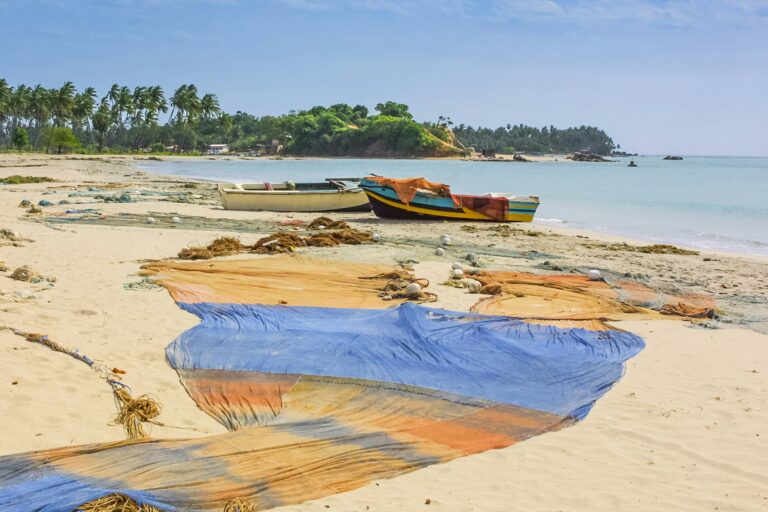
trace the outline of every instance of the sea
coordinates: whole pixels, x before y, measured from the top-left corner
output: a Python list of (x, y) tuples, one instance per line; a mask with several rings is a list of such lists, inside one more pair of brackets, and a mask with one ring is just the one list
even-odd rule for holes
[(422, 176), (430, 180), (449, 184), (455, 193), (470, 194), (499, 192), (539, 196), (541, 203), (533, 223), (545, 226), (563, 226), (625, 236), (653, 243), (664, 243), (699, 249), (768, 256), (768, 157), (727, 157), (685, 156), (682, 161), (664, 160), (661, 155), (632, 157), (639, 167), (627, 167), (630, 158), (617, 158), (611, 163), (572, 162), (568, 160), (524, 163), (509, 163), (448, 160), (346, 159), (186, 159), (163, 161), (142, 161), (139, 168), (156, 173), (238, 183), (296, 181), (321, 181), (325, 178), (361, 177), (370, 173), (393, 177)]

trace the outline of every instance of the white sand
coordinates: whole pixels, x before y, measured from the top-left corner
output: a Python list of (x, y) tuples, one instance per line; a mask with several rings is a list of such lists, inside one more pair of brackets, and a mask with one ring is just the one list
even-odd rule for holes
[[(628, 364), (626, 377), (598, 403), (584, 422), (566, 430), (532, 439), (511, 447), (472, 456), (287, 509), (316, 510), (432, 510), (764, 510), (768, 507), (768, 336), (740, 328), (703, 329), (678, 320), (616, 324), (645, 338), (648, 347)], [(135, 394), (152, 393), (164, 406), (160, 420), (183, 429), (153, 427), (152, 437), (188, 437), (223, 432), (224, 428), (195, 407), (164, 358), (164, 348), (175, 336), (196, 323), (196, 318), (178, 309), (165, 291), (127, 291), (122, 284), (137, 280), (138, 260), (174, 256), (182, 246), (194, 241), (205, 242), (224, 233), (188, 230), (68, 225), (59, 230), (20, 219), (24, 211), (16, 206), (22, 198), (59, 200), (67, 195), (42, 196), (51, 184), (0, 186), (0, 228), (8, 228), (34, 240), (21, 247), (0, 244), (0, 259), (12, 269), (26, 263), (45, 276), (57, 277), (52, 288), (35, 292), (35, 298), (20, 301), (12, 292), (36, 288), (0, 275), (0, 324), (45, 334), (111, 366), (127, 371), (124, 379)], [(116, 410), (109, 387), (86, 365), (2, 330), (0, 338), (0, 454), (123, 439), (121, 428), (109, 424)], [(467, 233), (455, 224), (438, 226), (459, 242), (565, 255), (552, 263), (648, 274), (656, 283), (685, 285), (688, 289), (715, 294), (724, 302), (740, 294), (766, 299), (766, 260), (722, 255), (680, 256), (611, 252), (583, 247), (584, 240), (559, 229), (560, 236), (490, 238), (487, 232)], [(0, 155), (0, 177), (12, 174), (47, 175), (71, 182), (128, 180), (130, 160), (123, 163)], [(417, 255), (417, 273), (430, 278), (443, 306), (466, 309), (475, 299), (459, 290), (437, 286), (452, 262), (415, 249), (399, 249), (386, 245), (320, 250), (317, 254), (359, 258)], [(221, 211), (210, 206), (159, 202), (95, 205), (107, 212), (159, 211), (237, 219), (285, 217), (275, 214)], [(359, 226), (378, 230), (386, 238), (406, 236), (423, 239), (436, 236), (436, 226), (366, 221)], [(542, 260), (489, 258), (485, 260), (525, 270)], [(256, 240), (256, 234), (241, 236), (244, 241)], [(8, 167), (43, 163), (45, 167)]]

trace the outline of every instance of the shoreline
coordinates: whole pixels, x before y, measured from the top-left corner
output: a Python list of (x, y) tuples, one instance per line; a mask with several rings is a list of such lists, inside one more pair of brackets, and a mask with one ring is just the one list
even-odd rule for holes
[[(511, 447), (466, 457), (347, 492), (280, 510), (414, 510), (430, 498), (432, 506), (446, 510), (508, 510), (511, 503), (525, 510), (649, 510), (760, 510), (768, 496), (768, 477), (762, 469), (768, 454), (768, 382), (768, 335), (733, 324), (714, 322), (709, 329), (679, 320), (613, 322), (615, 326), (643, 336), (648, 347), (628, 363), (625, 377), (598, 403), (586, 420), (573, 428), (531, 439)], [(62, 180), (56, 183), (0, 186), (0, 226), (33, 240), (3, 245), (2, 259), (11, 270), (25, 264), (56, 282), (32, 286), (0, 275), (0, 324), (45, 334), (123, 372), (135, 395), (151, 393), (164, 405), (160, 419), (172, 427), (153, 427), (152, 438), (201, 437), (224, 432), (224, 428), (196, 407), (165, 360), (164, 348), (183, 331), (197, 324), (197, 318), (179, 309), (164, 289), (128, 290), (123, 285), (136, 282), (141, 261), (174, 257), (183, 246), (208, 242), (220, 235), (235, 235), (250, 243), (261, 237), (255, 224), (291, 219), (309, 220), (319, 215), (225, 211), (218, 206), (206, 181), (150, 173), (136, 168), (134, 157), (79, 159), (38, 155), (45, 167), (24, 167), (19, 160), (0, 154), (1, 175), (46, 175)], [(506, 238), (487, 230), (496, 223), (458, 223), (381, 221), (368, 214), (331, 214), (358, 228), (380, 232), (383, 244), (303, 249), (305, 253), (339, 260), (393, 262), (397, 258), (417, 259), (416, 272), (433, 282), (429, 289), (439, 295), (438, 307), (465, 311), (478, 297), (441, 284), (451, 266), (470, 246), (488, 267), (540, 273), (597, 268), (616, 276), (637, 275), (659, 287), (709, 294), (733, 313), (752, 315), (765, 312), (768, 297), (768, 259), (703, 251), (697, 256), (634, 253), (586, 247), (590, 244), (635, 240), (560, 226), (510, 225), (518, 231)], [(62, 446), (123, 440), (123, 430), (110, 424), (115, 411), (110, 388), (87, 366), (2, 330), (0, 336), (0, 409), (0, 455)], [(59, 214), (68, 208), (96, 208), (109, 217), (124, 213), (146, 217), (151, 212), (180, 216), (183, 222), (176, 228), (135, 225), (30, 222), (18, 206), (20, 199), (57, 201), (66, 198), (73, 204), (43, 208)], [(130, 188), (154, 191), (183, 190), (183, 183), (198, 183), (193, 203), (162, 201), (151, 195), (136, 203), (73, 203), (93, 199), (68, 194), (120, 182)], [(440, 232), (448, 233), (455, 243), (447, 258), (433, 255)], [(217, 228), (221, 219), (232, 219), (254, 229), (245, 233)], [(211, 220), (203, 229), (183, 224), (196, 217)], [(33, 290), (32, 299), (15, 293)], [(417, 240), (419, 244), (402, 245), (402, 240)]]

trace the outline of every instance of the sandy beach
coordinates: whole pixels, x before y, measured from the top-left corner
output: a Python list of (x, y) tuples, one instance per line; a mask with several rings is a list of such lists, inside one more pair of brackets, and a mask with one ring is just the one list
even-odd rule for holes
[[(641, 242), (563, 228), (520, 225), (508, 236), (500, 236), (481, 225), (382, 221), (369, 214), (335, 214), (353, 227), (381, 233), (382, 244), (299, 249), (308, 254), (331, 258), (392, 264), (399, 260), (415, 260), (415, 274), (429, 279), (439, 307), (466, 311), (478, 298), (462, 290), (442, 285), (454, 261), (474, 249), (489, 268), (536, 272), (585, 272), (593, 267), (618, 276), (640, 277), (656, 289), (713, 296), (723, 313), (721, 321), (693, 322), (678, 319), (616, 322), (616, 326), (641, 336), (648, 345), (639, 355), (628, 362), (625, 377), (574, 427), (537, 437), (511, 447), (469, 456), (347, 492), (279, 510), (449, 510), (453, 511), (766, 510), (768, 500), (768, 258), (702, 252), (696, 255), (652, 254), (619, 250), (612, 244)], [(137, 158), (24, 155), (1, 154), (0, 175), (45, 176), (58, 180), (52, 183), (0, 185), (0, 227), (18, 234), (17, 240), (0, 239), (0, 260), (8, 269), (0, 275), (0, 325), (46, 335), (120, 371), (135, 394), (152, 394), (162, 405), (161, 426), (152, 426), (152, 438), (189, 438), (225, 433), (224, 427), (195, 406), (165, 358), (164, 349), (179, 333), (197, 324), (197, 318), (181, 310), (162, 287), (130, 289), (145, 261), (172, 258), (185, 246), (205, 244), (222, 235), (236, 236), (248, 244), (269, 233), (252, 227), (293, 219), (309, 221), (318, 215), (225, 211), (219, 206), (212, 184), (149, 174), (136, 169)], [(123, 430), (111, 422), (116, 411), (111, 388), (88, 366), (2, 329), (0, 339), (0, 455), (124, 439)], [(87, 195), (88, 187), (102, 189), (109, 186), (175, 194), (142, 196), (141, 202), (102, 203)], [(50, 220), (50, 216), (74, 208), (95, 208), (107, 216), (134, 220), (91, 224)], [(36, 284), (9, 279), (11, 271), (26, 264), (44, 278)], [(444, 258), (434, 255), (438, 233), (449, 234), (455, 245)], [(50, 200), (42, 215), (27, 215), (19, 203)], [(176, 216), (182, 221), (174, 226), (160, 220)], [(159, 219), (155, 225), (144, 222), (149, 215)]]

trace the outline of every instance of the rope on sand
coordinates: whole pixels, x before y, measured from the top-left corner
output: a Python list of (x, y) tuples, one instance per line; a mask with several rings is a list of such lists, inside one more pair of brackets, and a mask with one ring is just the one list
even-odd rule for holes
[[(132, 397), (129, 387), (120, 381), (119, 370), (115, 369), (110, 370), (108, 366), (96, 362), (76, 349), (66, 347), (50, 339), (47, 335), (27, 332), (11, 327), (6, 327), (12, 332), (30, 342), (43, 345), (54, 351), (62, 353), (86, 364), (99, 374), (112, 388), (118, 412), (115, 416), (114, 423), (122, 426), (128, 439), (139, 439), (148, 437), (143, 424), (148, 423), (160, 426), (166, 426), (155, 419), (160, 415), (161, 405), (157, 400), (147, 395), (143, 395), (136, 398)], [(110, 511), (110, 508), (98, 509), (89, 509), (89, 510), (102, 511)], [(130, 511), (135, 509), (126, 508), (125, 510)], [(135, 510), (145, 511), (137, 508)]]
[(257, 508), (255, 504), (249, 500), (244, 498), (239, 497), (231, 500), (226, 503), (223, 509), (223, 512), (256, 512)]
[(115, 493), (91, 501), (81, 505), (74, 512), (161, 512), (161, 510), (151, 505), (145, 504), (140, 505), (135, 501), (129, 497), (123, 494)]

